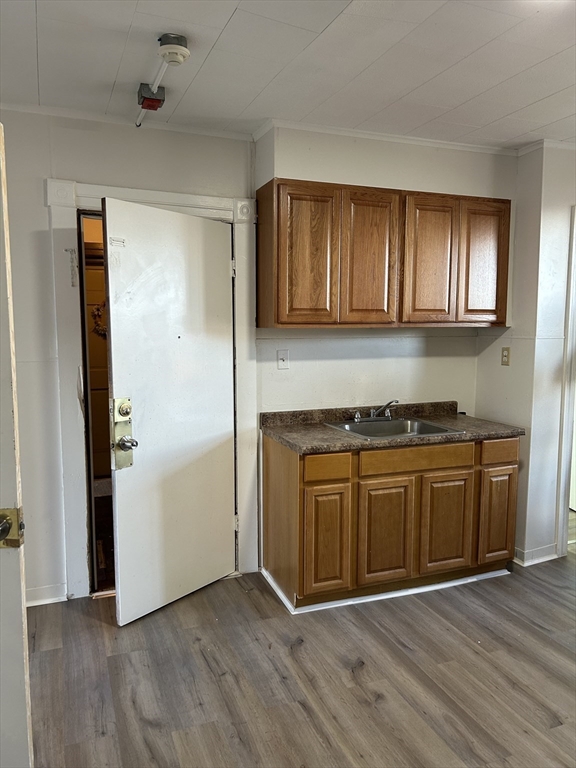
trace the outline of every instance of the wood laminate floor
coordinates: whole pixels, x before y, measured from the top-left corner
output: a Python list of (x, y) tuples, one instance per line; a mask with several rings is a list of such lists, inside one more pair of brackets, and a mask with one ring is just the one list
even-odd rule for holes
[(573, 768), (575, 764), (575, 551), (569, 557), (522, 569), (503, 577), (441, 591), (290, 617), (258, 573), (219, 582), (122, 629), (115, 627), (113, 599), (81, 599), (29, 609), (33, 728), (37, 768), (253, 767), (350, 766), (377, 768)]

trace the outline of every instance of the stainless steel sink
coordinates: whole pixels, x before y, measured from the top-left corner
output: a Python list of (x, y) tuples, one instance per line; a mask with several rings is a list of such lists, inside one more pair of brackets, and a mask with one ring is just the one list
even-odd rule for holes
[(457, 430), (444, 427), (430, 422), (414, 419), (365, 418), (357, 422), (353, 421), (334, 423), (327, 423), (325, 425), (364, 439), (401, 438), (423, 436), (431, 436), (447, 434), (464, 434), (464, 430)]

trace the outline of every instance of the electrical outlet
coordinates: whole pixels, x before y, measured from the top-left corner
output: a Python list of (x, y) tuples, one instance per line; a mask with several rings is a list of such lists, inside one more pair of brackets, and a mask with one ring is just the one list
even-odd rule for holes
[(277, 367), (279, 370), (290, 369), (289, 354), (289, 350), (285, 349), (277, 350)]
[(501, 365), (504, 366), (509, 366), (510, 364), (510, 347), (502, 347), (501, 354)]

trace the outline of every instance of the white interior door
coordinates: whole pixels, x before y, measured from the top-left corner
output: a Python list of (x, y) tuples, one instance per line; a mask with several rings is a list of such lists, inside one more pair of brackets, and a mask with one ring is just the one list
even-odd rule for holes
[(133, 466), (113, 470), (113, 489), (117, 618), (121, 626), (235, 571), (234, 494), (234, 423), (231, 228), (229, 224), (112, 199), (103, 200), (106, 242), (110, 371), (110, 398), (131, 398), (132, 433), (139, 446), (132, 451)]

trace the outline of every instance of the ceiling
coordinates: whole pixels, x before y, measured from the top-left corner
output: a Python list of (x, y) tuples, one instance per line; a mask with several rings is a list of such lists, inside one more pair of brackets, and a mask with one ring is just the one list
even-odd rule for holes
[(8, 105), (133, 123), (138, 113), (136, 94), (140, 81), (152, 83), (160, 64), (157, 37), (167, 31), (187, 36), (192, 55), (187, 63), (168, 70), (162, 82), (166, 89), (166, 103), (159, 112), (147, 114), (146, 122), (184, 130), (251, 135), (270, 119), (364, 132), (514, 149), (544, 139), (570, 143), (575, 141), (575, 84), (576, 0), (0, 0), (0, 101)]

